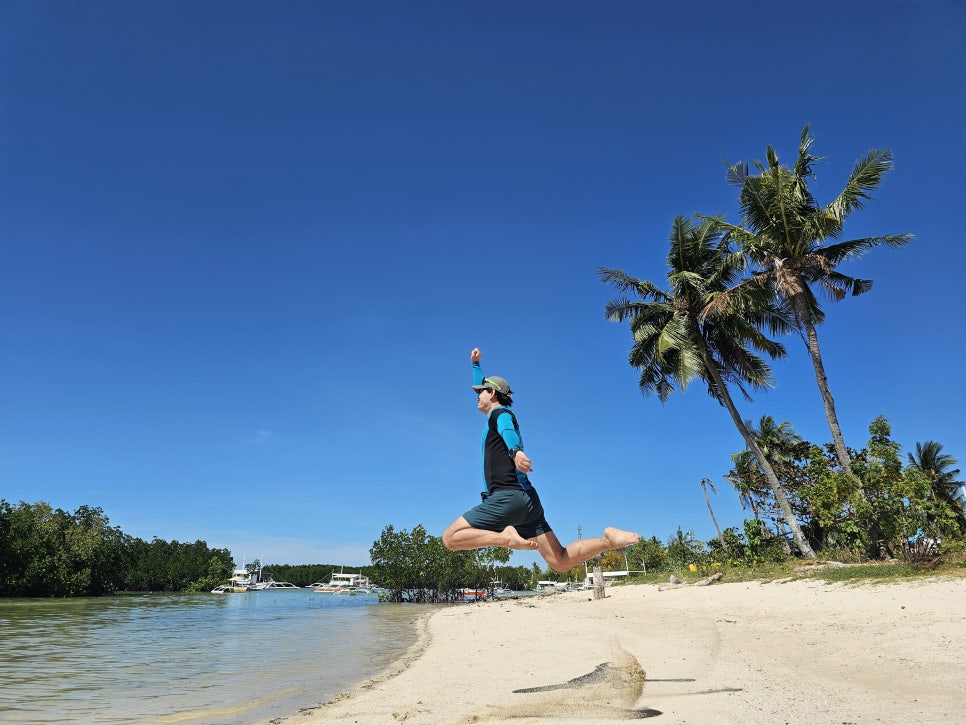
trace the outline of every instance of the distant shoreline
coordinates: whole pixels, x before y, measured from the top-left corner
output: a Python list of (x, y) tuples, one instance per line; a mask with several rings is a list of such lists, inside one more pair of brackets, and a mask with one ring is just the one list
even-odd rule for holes
[(418, 620), (419, 638), (391, 668), (322, 705), (269, 721), (296, 725), (337, 722), (426, 724), (478, 722), (589, 722), (656, 717), (663, 723), (884, 722), (958, 722), (962, 720), (961, 665), (966, 649), (966, 579), (939, 577), (878, 584), (830, 584), (814, 580), (727, 583), (662, 590), (656, 585), (610, 586), (605, 599), (594, 601), (588, 591), (434, 609)]

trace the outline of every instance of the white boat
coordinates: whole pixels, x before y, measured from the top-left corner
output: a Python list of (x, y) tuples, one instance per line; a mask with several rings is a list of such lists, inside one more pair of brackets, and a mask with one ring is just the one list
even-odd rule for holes
[(567, 591), (569, 584), (566, 582), (557, 582), (550, 580), (540, 580), (537, 584), (536, 591), (541, 592), (558, 592)]
[(228, 583), (221, 585), (210, 591), (214, 593), (241, 593), (249, 591), (259, 591), (267, 589), (298, 588), (293, 584), (286, 582), (276, 582), (270, 576), (268, 580), (261, 580), (261, 567), (257, 573), (245, 567), (234, 569)]
[(251, 589), (255, 591), (262, 591), (268, 589), (299, 589), (299, 587), (289, 582), (279, 581), (269, 578), (268, 580), (259, 582), (251, 586)]
[(503, 582), (499, 580), (494, 580), (490, 582), (490, 589), (495, 596), (513, 593), (511, 589), (507, 588)]
[(315, 593), (333, 594), (354, 595), (360, 593), (371, 593), (373, 586), (369, 579), (360, 573), (356, 574), (333, 573), (329, 582), (315, 587)]
[(224, 584), (218, 586), (211, 590), (211, 593), (246, 593), (252, 591), (247, 587), (239, 587), (232, 584)]
[(227, 584), (220, 585), (211, 590), (211, 593), (245, 593), (252, 590), (253, 584), (251, 574), (244, 567), (233, 570), (232, 576)]

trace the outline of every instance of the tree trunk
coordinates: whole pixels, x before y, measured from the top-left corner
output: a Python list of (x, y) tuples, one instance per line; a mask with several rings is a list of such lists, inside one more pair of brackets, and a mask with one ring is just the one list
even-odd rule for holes
[(714, 514), (707, 491), (707, 479), (703, 479), (701, 483), (709, 513), (717, 532), (717, 537), (721, 545), (723, 552), (726, 547), (724, 539), (719, 525)]
[(823, 400), (828, 425), (833, 439), (833, 443), (840, 466), (849, 476), (853, 475), (851, 463), (837, 417), (834, 401), (828, 384), (815, 327), (810, 318), (800, 314), (807, 336), (807, 347), (813, 366), (817, 383)]
[(729, 391), (720, 375), (716, 365), (706, 350), (704, 350), (705, 362), (709, 372), (713, 377), (721, 396), (721, 401), (729, 411), (734, 423), (743, 437), (749, 450), (754, 454), (774, 494), (777, 504), (791, 531), (797, 546), (804, 557), (812, 559), (818, 558), (806, 539), (793, 513), (784, 489), (771, 466), (754, 437), (745, 425), (732, 400)]

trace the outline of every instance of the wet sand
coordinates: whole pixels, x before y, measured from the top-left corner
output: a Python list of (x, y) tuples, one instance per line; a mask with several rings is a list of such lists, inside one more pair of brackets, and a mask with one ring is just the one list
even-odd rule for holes
[(651, 719), (657, 723), (966, 723), (966, 579), (933, 578), (911, 582), (880, 584), (828, 584), (817, 581), (721, 583), (660, 590), (656, 585), (613, 586), (596, 602), (588, 591), (441, 608), (422, 620), (420, 642), (388, 672), (319, 707), (272, 721), (293, 725), (324, 723), (538, 723), (575, 723)]

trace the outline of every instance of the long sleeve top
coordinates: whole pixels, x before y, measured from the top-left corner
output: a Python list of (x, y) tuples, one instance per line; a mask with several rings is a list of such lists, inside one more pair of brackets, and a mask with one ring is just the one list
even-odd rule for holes
[[(484, 482), (488, 492), (503, 488), (516, 488), (531, 489), (532, 485), (526, 474), (516, 468), (512, 458), (516, 452), (524, 450), (523, 443), (515, 417), (509, 406), (500, 406), (490, 412), (481, 439)], [(479, 362), (472, 364), (474, 385), (482, 385), (484, 378)]]

